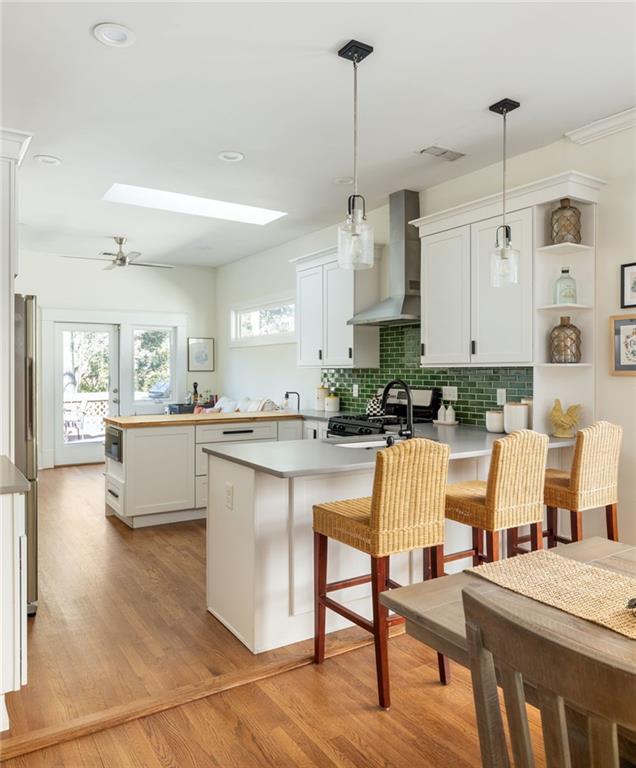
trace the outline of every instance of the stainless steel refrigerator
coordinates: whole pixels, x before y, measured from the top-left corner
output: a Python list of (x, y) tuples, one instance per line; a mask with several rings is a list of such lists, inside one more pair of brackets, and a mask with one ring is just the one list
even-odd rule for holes
[(15, 463), (30, 482), (31, 487), (26, 499), (27, 569), (27, 611), (30, 616), (36, 614), (38, 599), (38, 495), (37, 456), (36, 335), (37, 305), (35, 296), (15, 295)]

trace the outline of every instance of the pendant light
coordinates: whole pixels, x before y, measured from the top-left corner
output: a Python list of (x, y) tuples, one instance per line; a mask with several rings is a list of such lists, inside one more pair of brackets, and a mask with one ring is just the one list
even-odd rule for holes
[(506, 189), (507, 115), (519, 107), (520, 103), (508, 98), (506, 98), (488, 107), (491, 111), (503, 116), (503, 153), (502, 194), (503, 208), (502, 225), (497, 228), (495, 247), (491, 254), (490, 279), (492, 287), (501, 287), (518, 283), (519, 251), (511, 246), (511, 229), (506, 223)]
[(373, 51), (373, 46), (351, 40), (338, 51), (338, 56), (353, 61), (353, 194), (348, 197), (346, 220), (338, 226), (338, 263), (340, 268), (357, 270), (368, 269), (373, 266), (374, 252), (374, 240), (373, 229), (366, 219), (366, 205), (364, 197), (358, 194), (357, 165), (357, 76), (358, 64)]

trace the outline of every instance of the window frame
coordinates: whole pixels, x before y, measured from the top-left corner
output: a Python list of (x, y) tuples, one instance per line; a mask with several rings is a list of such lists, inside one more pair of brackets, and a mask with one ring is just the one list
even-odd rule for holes
[[(155, 324), (151, 325), (138, 323), (140, 324), (132, 324), (130, 329), (131, 335), (131, 368), (132, 380), (130, 383), (132, 395), (132, 401), (136, 406), (155, 404), (162, 406), (167, 403), (175, 402), (175, 396), (178, 390), (176, 357), (177, 337), (177, 328), (173, 325), (165, 325)], [(135, 333), (138, 331), (169, 331), (170, 341), (169, 370), (170, 385), (170, 396), (162, 398), (136, 398), (135, 379), (136, 374), (135, 363)]]
[[(297, 303), (293, 293), (263, 297), (257, 301), (251, 301), (234, 304), (230, 307), (229, 330), (229, 347), (236, 348), (259, 346), (266, 346), (296, 343), (297, 313)], [(289, 305), (293, 305), (294, 331), (290, 333), (281, 333), (257, 336), (243, 337), (238, 336), (239, 318), (242, 313)]]

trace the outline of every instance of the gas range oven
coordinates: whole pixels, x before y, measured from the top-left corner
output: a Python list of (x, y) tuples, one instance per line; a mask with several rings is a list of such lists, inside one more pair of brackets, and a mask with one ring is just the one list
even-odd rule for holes
[[(365, 414), (346, 414), (333, 417), (329, 419), (327, 436), (334, 437), (359, 436), (385, 434), (398, 434), (400, 430), (406, 423), (406, 392), (402, 389), (390, 389), (390, 392), (384, 415), (373, 416)], [(438, 388), (430, 389), (412, 389), (413, 407), (413, 424), (432, 422), (437, 415), (441, 400), (441, 393)], [(380, 396), (383, 391), (381, 387), (377, 392)]]

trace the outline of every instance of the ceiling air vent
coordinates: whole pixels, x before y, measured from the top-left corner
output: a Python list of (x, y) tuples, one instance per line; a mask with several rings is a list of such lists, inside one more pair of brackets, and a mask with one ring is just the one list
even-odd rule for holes
[(460, 152), (434, 145), (420, 150), (420, 154), (427, 154), (449, 161), (454, 161), (466, 155)]

